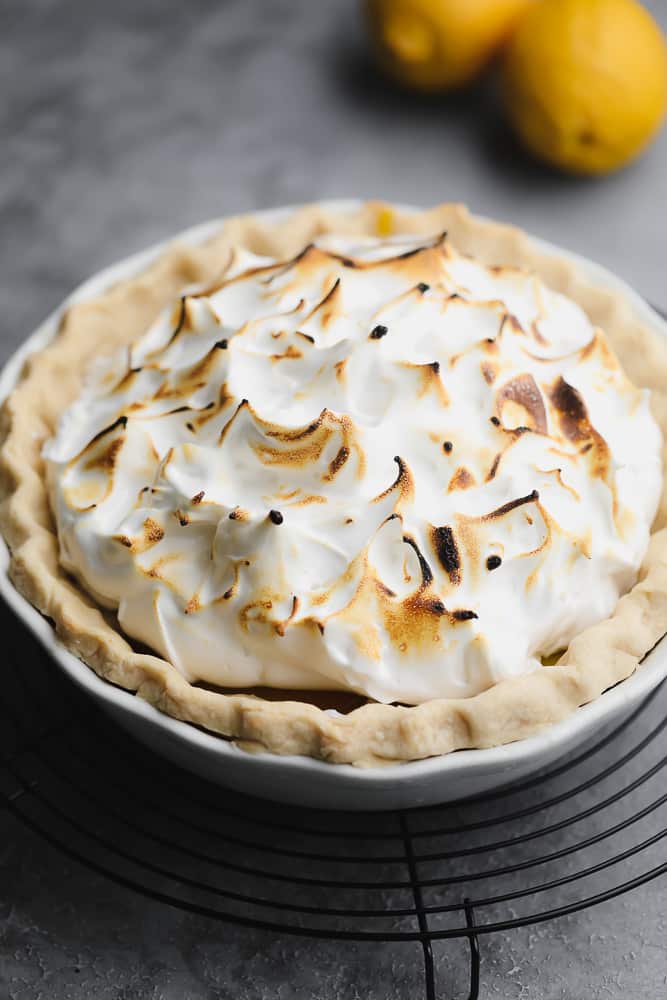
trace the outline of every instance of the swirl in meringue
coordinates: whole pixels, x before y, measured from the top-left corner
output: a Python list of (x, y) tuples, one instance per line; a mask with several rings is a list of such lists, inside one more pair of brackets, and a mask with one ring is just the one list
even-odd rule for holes
[(131, 349), (97, 366), (44, 451), (63, 564), (102, 605), (116, 610), (121, 629), (168, 659), (189, 680), (223, 687), (349, 690), (381, 702), (419, 703), (434, 698), (472, 696), (508, 676), (530, 672), (589, 625), (606, 618), (636, 579), (662, 487), (661, 434), (650, 412), (648, 394), (628, 382), (605, 339), (577, 305), (520, 269), (488, 267), (456, 251), (443, 236), (431, 242), (325, 237), (285, 263), (235, 250), (218, 287), (186, 293)]

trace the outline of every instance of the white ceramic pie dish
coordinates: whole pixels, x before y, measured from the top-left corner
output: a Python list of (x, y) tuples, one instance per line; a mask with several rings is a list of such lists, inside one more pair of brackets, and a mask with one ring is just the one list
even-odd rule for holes
[[(0, 545), (0, 592), (13, 610), (40, 641), (57, 664), (109, 714), (141, 742), (180, 765), (210, 780), (256, 795), (307, 806), (358, 810), (408, 807), (469, 797), (512, 782), (543, 768), (592, 737), (599, 728), (627, 713), (667, 675), (667, 644), (661, 643), (649, 654), (635, 674), (571, 716), (534, 737), (498, 748), (460, 751), (440, 758), (364, 770), (347, 765), (331, 765), (306, 757), (283, 757), (267, 754), (249, 754), (225, 740), (168, 717), (131, 693), (105, 682), (61, 645), (49, 623), (15, 590), (8, 576), (9, 554), (4, 541)], [(79, 287), (10, 358), (0, 377), (0, 402), (16, 385), (26, 356), (46, 346), (55, 337), (63, 311), (74, 302), (92, 298), (117, 281), (137, 274), (164, 250), (171, 239), (105, 269)], [(641, 321), (667, 337), (667, 324), (629, 287), (602, 267), (538, 239), (533, 240), (539, 249), (571, 258), (596, 283), (623, 291), (633, 304)], [(224, 220), (220, 219), (190, 229), (178, 235), (178, 240), (195, 245), (211, 236)], [(257, 213), (267, 222), (293, 211), (298, 205)], [(329, 209), (344, 211), (357, 207), (357, 201), (328, 202)]]

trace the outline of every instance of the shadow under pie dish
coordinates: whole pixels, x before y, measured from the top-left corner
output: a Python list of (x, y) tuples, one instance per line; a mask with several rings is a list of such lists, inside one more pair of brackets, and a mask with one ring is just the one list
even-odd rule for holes
[(369, 204), (307, 207), (294, 212), (229, 220), (197, 246), (170, 246), (148, 269), (68, 308), (52, 343), (31, 356), (3, 411), (2, 520), (14, 584), (53, 624), (61, 642), (100, 675), (170, 715), (229, 738), (244, 749), (315, 757), (330, 763), (384, 765), (517, 741), (552, 726), (629, 676), (667, 629), (667, 593), (660, 428), (665, 428), (667, 347), (657, 331), (638, 319), (631, 297), (597, 286), (571, 258), (546, 253), (515, 229), (469, 216), (459, 205), (418, 212)]

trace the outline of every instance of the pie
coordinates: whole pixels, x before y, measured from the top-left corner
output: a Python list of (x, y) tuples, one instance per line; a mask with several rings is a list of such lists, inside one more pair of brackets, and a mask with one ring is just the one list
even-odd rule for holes
[(53, 343), (32, 356), (2, 411), (0, 524), (11, 551), (11, 577), (17, 588), (51, 621), (62, 643), (102, 677), (133, 692), (165, 713), (217, 733), (246, 748), (368, 766), (508, 743), (554, 723), (630, 675), (667, 629), (667, 495), (664, 489), (663, 431), (667, 428), (667, 341), (639, 322), (629, 297), (593, 286), (570, 260), (542, 253), (518, 229), (472, 217), (458, 204), (413, 213), (371, 202), (347, 214), (312, 205), (272, 224), (252, 216), (229, 220), (210, 240), (193, 248), (175, 244), (147, 270), (66, 311)]

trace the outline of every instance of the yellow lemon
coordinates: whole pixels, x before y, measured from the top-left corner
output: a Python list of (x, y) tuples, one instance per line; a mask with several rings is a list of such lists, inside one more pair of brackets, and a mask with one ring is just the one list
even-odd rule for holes
[(538, 157), (566, 170), (587, 174), (605, 173), (621, 166), (637, 156), (661, 126), (667, 105), (667, 50), (663, 33), (645, 8), (635, 0), (540, 0), (520, 23), (507, 46), (503, 68), (505, 98), (509, 117), (522, 143)]
[(413, 88), (430, 91), (444, 91), (466, 85), (485, 68), (505, 41), (526, 9), (534, 4), (536, 0), (365, 0), (371, 32), (382, 66), (400, 82)]

